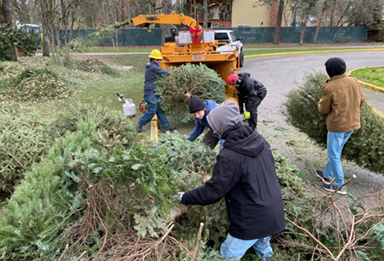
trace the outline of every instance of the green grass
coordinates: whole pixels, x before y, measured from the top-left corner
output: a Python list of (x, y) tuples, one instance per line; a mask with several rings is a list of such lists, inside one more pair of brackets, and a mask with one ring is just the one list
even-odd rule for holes
[(384, 88), (384, 67), (369, 67), (365, 68), (359, 69), (352, 71), (351, 75), (355, 77), (359, 80), (376, 86), (382, 88)]
[[(48, 66), (50, 70), (54, 71), (69, 87), (75, 91), (74, 95), (66, 99), (49, 101), (40, 103), (26, 104), (14, 102), (13, 107), (13, 113), (18, 115), (30, 113), (37, 110), (42, 117), (54, 119), (61, 112), (78, 103), (85, 103), (94, 104), (95, 106), (102, 105), (110, 109), (122, 112), (122, 105), (124, 104), (117, 99), (117, 93), (122, 93), (127, 98), (131, 98), (136, 105), (136, 116), (131, 119), (127, 117), (127, 120), (133, 121), (135, 125), (143, 114), (139, 110), (138, 105), (143, 99), (144, 74), (146, 61), (148, 63), (148, 55), (132, 54), (134, 55), (109, 55), (103, 56), (103, 60), (109, 61), (120, 66), (133, 66), (133, 68), (126, 70), (119, 70), (118, 76), (111, 76), (103, 74), (92, 73), (60, 67), (53, 64), (53, 62), (42, 57), (30, 57), (21, 59), (21, 63), (26, 66), (39, 67)], [(172, 117), (167, 117), (172, 126), (176, 126), (179, 133), (189, 135), (194, 127), (194, 121), (187, 124), (181, 124), (177, 125), (173, 124)], [(150, 135), (150, 125), (143, 127), (143, 133)], [(18, 71), (25, 67), (19, 66)]]
[(148, 55), (139, 54), (125, 55), (110, 55), (109, 57), (107, 53), (105, 57), (110, 61), (114, 63), (118, 64), (122, 66), (133, 66), (132, 70), (136, 72), (143, 73), (144, 75), (145, 69), (145, 65), (149, 60)]
[[(244, 50), (244, 54), (245, 56), (252, 55), (263, 55), (268, 54), (287, 53), (307, 52), (313, 52), (332, 51), (344, 51), (351, 50), (351, 48), (340, 48), (336, 49), (332, 48), (311, 48), (309, 49), (299, 48), (297, 49), (273, 49), (253, 50)], [(360, 47), (358, 48), (353, 48), (353, 50), (358, 50), (377, 49), (375, 48), (366, 48)]]
[[(104, 49), (100, 49), (92, 48), (85, 51), (87, 53), (122, 53), (126, 52), (129, 53), (141, 52), (145, 52), (150, 53), (153, 48), (120, 48), (117, 50), (112, 48)], [(159, 47), (158, 47), (159, 49), (161, 48)]]

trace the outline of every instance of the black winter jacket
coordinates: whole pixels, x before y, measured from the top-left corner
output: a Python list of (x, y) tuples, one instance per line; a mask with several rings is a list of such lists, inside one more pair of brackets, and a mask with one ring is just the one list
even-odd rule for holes
[(239, 123), (225, 132), (221, 138), (225, 139), (224, 148), (217, 157), (217, 162), (213, 171), (212, 178), (206, 182), (204, 186), (185, 193), (182, 198), (181, 203), (188, 205), (206, 205), (215, 203), (225, 196), (228, 215), (230, 222), (230, 228), (229, 233), (234, 237), (244, 240), (248, 240), (261, 238), (282, 232), (285, 228), (284, 211), (281, 193), (275, 169), (275, 165), (274, 158), (268, 143), (257, 131), (248, 126)]
[(266, 95), (267, 91), (265, 87), (262, 83), (255, 79), (251, 77), (249, 73), (240, 73), (239, 76), (240, 81), (241, 79), (240, 85), (237, 89), (238, 98), (240, 110), (240, 113), (243, 114), (243, 105), (245, 101), (246, 100), (247, 100), (246, 105), (247, 106), (246, 110), (249, 111), (253, 111), (253, 107), (256, 102), (256, 97), (259, 97), (263, 99)]

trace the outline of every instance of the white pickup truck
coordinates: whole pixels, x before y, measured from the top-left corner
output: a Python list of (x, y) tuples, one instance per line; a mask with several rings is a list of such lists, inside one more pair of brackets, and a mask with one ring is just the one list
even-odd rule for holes
[(215, 50), (219, 52), (222, 51), (231, 51), (236, 50), (239, 54), (238, 56), (237, 54), (238, 63), (242, 68), (244, 63), (243, 44), (239, 41), (242, 40), (242, 36), (238, 39), (232, 30), (215, 30), (215, 40), (217, 40), (219, 44), (219, 47)]

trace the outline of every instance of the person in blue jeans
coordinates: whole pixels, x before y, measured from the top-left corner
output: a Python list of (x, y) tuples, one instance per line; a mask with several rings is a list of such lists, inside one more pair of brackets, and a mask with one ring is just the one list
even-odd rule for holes
[(194, 116), (196, 120), (195, 127), (190, 135), (187, 140), (192, 142), (202, 134), (206, 126), (209, 129), (203, 138), (203, 142), (209, 147), (213, 150), (215, 148), (220, 139), (219, 139), (218, 135), (214, 134), (212, 128), (208, 125), (207, 117), (211, 111), (219, 105), (215, 101), (209, 100), (202, 101), (198, 97), (192, 96), (189, 105), (189, 110), (190, 114)]
[(188, 205), (207, 205), (215, 203), (225, 197), (228, 216), (230, 223), (229, 232), (226, 239), (221, 246), (220, 252), (226, 259), (241, 258), (251, 246), (264, 261), (272, 257), (273, 253), (270, 244), (270, 239), (272, 235), (282, 232), (285, 228), (284, 209), (281, 192), (275, 168), (275, 161), (270, 146), (263, 136), (256, 129), (242, 124), (238, 105), (231, 101), (227, 101), (214, 108), (207, 117), (207, 121), (215, 133), (225, 140), (223, 147), (219, 154), (211, 177), (203, 186), (184, 193), (180, 193), (180, 201), (179, 206), (180, 210), (186, 210)]
[(161, 54), (159, 50), (154, 49), (149, 56), (150, 60), (146, 65), (145, 75), (144, 94), (144, 99), (147, 104), (147, 110), (142, 117), (138, 122), (136, 126), (136, 130), (138, 133), (142, 131), (142, 127), (149, 123), (154, 116), (156, 114), (161, 124), (163, 133), (164, 132), (168, 131), (172, 132), (177, 128), (171, 128), (169, 123), (162, 110), (158, 101), (161, 96), (155, 94), (155, 86), (154, 84), (157, 78), (157, 75), (163, 75), (168, 76), (170, 75), (169, 71), (161, 68), (160, 67), (161, 60), (163, 59)]
[(344, 188), (338, 188), (344, 184), (344, 175), (340, 159), (344, 147), (354, 130), (360, 129), (360, 109), (365, 101), (360, 85), (354, 77), (346, 75), (346, 65), (344, 60), (340, 58), (329, 58), (325, 64), (326, 70), (330, 78), (322, 88), (322, 97), (318, 104), (318, 109), (320, 113), (327, 115), (326, 121), (327, 131), (327, 151), (328, 161), (323, 172), (317, 169), (315, 173), (323, 182), (323, 188), (328, 191), (333, 191), (337, 190), (337, 193), (343, 195), (347, 194)]

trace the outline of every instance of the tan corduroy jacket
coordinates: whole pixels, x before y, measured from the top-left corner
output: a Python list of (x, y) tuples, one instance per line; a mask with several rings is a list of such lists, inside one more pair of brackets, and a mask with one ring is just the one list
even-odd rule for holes
[(365, 100), (363, 93), (362, 93), (360, 85), (355, 77), (349, 76), (345, 74), (333, 76), (322, 88), (322, 97), (318, 104), (318, 109), (320, 113), (327, 114), (326, 123), (328, 131), (335, 132), (346, 132), (359, 129), (360, 127), (360, 107), (364, 104)]

